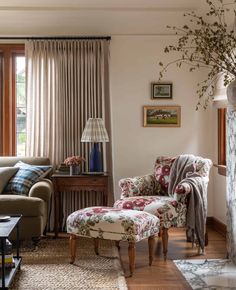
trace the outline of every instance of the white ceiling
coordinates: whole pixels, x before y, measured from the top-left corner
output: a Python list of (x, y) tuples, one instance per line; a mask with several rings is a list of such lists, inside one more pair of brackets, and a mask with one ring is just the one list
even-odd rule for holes
[(146, 34), (150, 35), (171, 33), (166, 29), (166, 25), (180, 25), (184, 23), (183, 14), (184, 12), (197, 9), (201, 0), (106, 0), (35, 0), (0, 0), (0, 36), (35, 36), (39, 35), (43, 36), (64, 35), (134, 35)]

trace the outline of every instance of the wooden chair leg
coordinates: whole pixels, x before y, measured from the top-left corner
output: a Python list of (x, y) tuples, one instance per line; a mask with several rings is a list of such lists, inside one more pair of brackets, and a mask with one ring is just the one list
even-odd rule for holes
[(151, 236), (148, 238), (149, 252), (149, 266), (151, 266), (153, 261), (153, 256), (155, 241), (155, 236), (153, 236), (155, 235)]
[(98, 238), (94, 238), (94, 248), (96, 255), (99, 255), (98, 249), (99, 245), (99, 239)]
[(120, 243), (119, 245), (120, 241), (116, 241), (115, 243), (117, 248), (118, 248), (118, 251), (120, 251)]
[(129, 241), (128, 251), (129, 261), (130, 277), (132, 277), (134, 271), (135, 265), (135, 242), (131, 241)]
[(168, 247), (168, 230), (167, 228), (163, 228), (162, 231), (162, 235), (163, 251), (164, 259), (166, 262), (167, 257)]
[(72, 234), (71, 233), (69, 241), (70, 255), (70, 264), (73, 264), (75, 260), (76, 254), (76, 235)]

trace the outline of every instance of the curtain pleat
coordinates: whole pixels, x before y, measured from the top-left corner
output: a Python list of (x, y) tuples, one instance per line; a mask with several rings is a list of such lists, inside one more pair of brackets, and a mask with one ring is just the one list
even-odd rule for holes
[[(88, 170), (89, 158), (89, 154), (91, 147), (91, 143), (81, 143), (80, 139), (87, 120), (96, 117), (103, 118), (111, 141), (110, 111), (109, 88), (109, 41), (105, 40), (28, 40), (25, 45), (26, 55), (27, 85), (27, 156), (48, 156), (54, 166), (61, 164), (67, 156), (80, 155), (86, 158), (86, 162), (83, 166), (82, 170)], [(73, 193), (63, 195), (63, 212), (65, 217), (71, 212), (79, 208), (97, 204), (101, 204), (102, 194), (98, 194), (96, 199), (91, 192), (84, 192), (83, 194)], [(112, 177), (111, 142), (104, 145), (100, 143), (103, 159), (104, 171), (109, 171), (110, 179), (112, 186)], [(114, 201), (111, 187), (109, 199), (110, 203)]]

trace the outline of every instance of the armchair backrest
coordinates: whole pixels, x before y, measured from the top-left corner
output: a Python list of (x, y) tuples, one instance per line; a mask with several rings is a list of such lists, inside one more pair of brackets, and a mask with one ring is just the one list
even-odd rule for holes
[[(154, 175), (157, 181), (160, 185), (162, 195), (168, 195), (168, 188), (170, 180), (170, 171), (173, 164), (176, 158), (176, 157), (172, 158), (170, 157), (158, 156), (156, 160), (154, 167)], [(200, 176), (208, 178), (211, 166), (212, 166), (212, 161), (209, 159), (203, 158), (199, 156), (196, 156), (196, 159), (194, 165), (194, 172), (192, 173), (198, 173)]]
[(154, 167), (154, 175), (156, 179), (160, 185), (161, 191), (160, 190), (161, 195), (168, 195), (168, 188), (170, 180), (170, 172), (172, 165), (175, 160), (175, 158), (160, 156), (158, 157), (157, 158)]
[[(143, 176), (139, 176), (130, 178), (124, 178), (119, 181), (119, 186), (121, 190), (121, 198), (136, 196), (143, 196), (164, 195), (168, 195), (168, 189), (170, 181), (170, 171), (172, 166), (174, 162), (177, 157), (172, 158), (168, 157), (161, 156), (157, 157), (154, 168), (154, 173)], [(198, 175), (205, 177), (204, 182), (208, 183), (209, 177), (208, 179), (210, 169), (212, 165), (211, 160), (200, 157), (196, 157), (195, 162), (193, 166), (194, 168), (193, 173), (198, 173)], [(178, 190), (180, 191), (180, 187)]]

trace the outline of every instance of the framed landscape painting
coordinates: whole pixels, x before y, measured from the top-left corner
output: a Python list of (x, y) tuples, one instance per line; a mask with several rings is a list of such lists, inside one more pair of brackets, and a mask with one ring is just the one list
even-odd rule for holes
[(152, 99), (172, 99), (172, 84), (170, 83), (152, 83)]
[(144, 106), (143, 108), (144, 122), (144, 127), (180, 127), (181, 115), (181, 107), (179, 106)]

